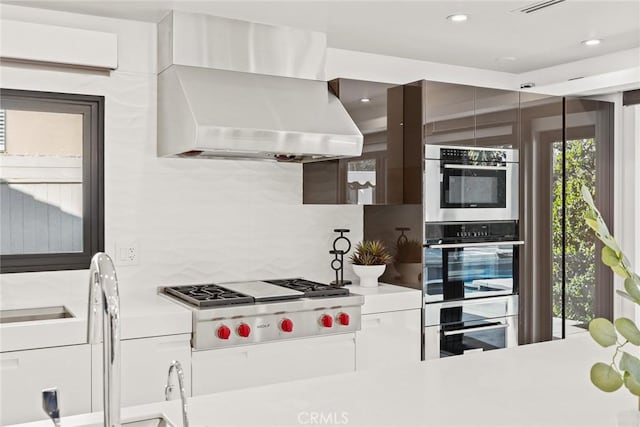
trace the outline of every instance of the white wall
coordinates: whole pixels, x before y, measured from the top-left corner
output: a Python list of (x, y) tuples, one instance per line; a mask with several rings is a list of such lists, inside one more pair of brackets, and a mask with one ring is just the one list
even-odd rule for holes
[[(5, 88), (105, 95), (105, 235), (107, 251), (113, 251), (116, 242), (135, 240), (139, 246), (139, 265), (117, 267), (122, 293), (148, 292), (159, 285), (208, 281), (218, 281), (298, 276), (325, 281), (332, 280), (329, 250), (334, 237), (333, 228), (350, 228), (353, 242), (362, 239), (362, 206), (302, 206), (302, 165), (265, 162), (191, 159), (164, 159), (156, 157), (156, 27), (152, 24), (2, 5), (2, 18), (115, 32), (118, 36), (118, 70), (109, 73), (4, 63), (0, 67), (0, 85)], [(88, 275), (86, 271), (5, 274), (1, 276), (0, 305), (8, 306), (20, 296), (45, 289), (51, 291), (53, 303), (77, 292), (86, 293)]]

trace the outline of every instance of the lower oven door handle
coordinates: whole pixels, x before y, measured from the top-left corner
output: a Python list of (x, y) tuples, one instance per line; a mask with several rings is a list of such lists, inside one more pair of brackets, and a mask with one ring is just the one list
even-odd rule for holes
[(507, 324), (500, 324), (496, 325), (492, 325), (469, 328), (451, 331), (443, 331), (444, 336), (458, 335), (471, 332), (491, 330), (500, 329), (505, 329), (510, 326)]
[(524, 245), (525, 241), (495, 241), (493, 242), (485, 242), (463, 243), (441, 244), (431, 244), (425, 245), (426, 247), (436, 249), (460, 248), (471, 247), (481, 247), (494, 246), (501, 245), (499, 246), (516, 245)]
[(466, 165), (450, 164), (446, 164), (445, 163), (444, 168), (449, 169), (460, 169), (489, 170), (507, 170), (507, 166), (500, 166), (478, 165)]

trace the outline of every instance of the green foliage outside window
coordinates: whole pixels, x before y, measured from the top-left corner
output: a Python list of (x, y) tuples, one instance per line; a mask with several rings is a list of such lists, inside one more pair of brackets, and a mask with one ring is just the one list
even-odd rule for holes
[[(566, 148), (566, 253), (566, 319), (577, 320), (586, 325), (593, 317), (594, 310), (595, 272), (596, 258), (594, 238), (582, 216), (589, 206), (581, 196), (581, 188), (587, 187), (593, 196), (596, 182), (595, 170), (596, 148), (595, 140), (591, 138), (567, 141)], [(554, 317), (561, 317), (562, 309), (561, 289), (562, 281), (562, 142), (554, 143), (552, 222), (553, 221), (553, 311)]]

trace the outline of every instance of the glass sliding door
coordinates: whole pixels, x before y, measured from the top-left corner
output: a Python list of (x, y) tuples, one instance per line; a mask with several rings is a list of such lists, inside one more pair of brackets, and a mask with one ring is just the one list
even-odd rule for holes
[(596, 255), (596, 239), (582, 217), (587, 207), (581, 196), (581, 186), (586, 186), (594, 197), (596, 192), (596, 141), (592, 134), (585, 134), (583, 138), (567, 139), (563, 148), (562, 142), (553, 142), (553, 209), (552, 213), (553, 219), (553, 338), (560, 338), (587, 330), (588, 322), (594, 317), (595, 309), (596, 267), (600, 259)]
[(582, 185), (589, 189), (604, 217), (611, 225), (613, 205), (613, 169), (612, 104), (598, 101), (523, 94), (521, 114), (522, 119), (521, 188), (525, 196), (521, 216), (526, 245), (521, 264), (523, 275), (521, 291), (521, 343), (527, 343), (562, 338), (585, 331), (591, 319), (598, 316), (611, 318), (613, 302), (612, 275), (600, 261), (601, 246), (586, 225), (583, 217), (586, 207), (581, 195)]

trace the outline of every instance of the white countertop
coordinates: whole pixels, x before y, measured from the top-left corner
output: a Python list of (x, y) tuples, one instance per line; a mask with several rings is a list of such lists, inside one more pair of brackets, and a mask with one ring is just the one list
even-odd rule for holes
[[(80, 344), (87, 343), (87, 298), (68, 297), (63, 302), (50, 303), (46, 301), (36, 301), (26, 297), (22, 299), (13, 297), (11, 301), (3, 301), (2, 309), (32, 308), (64, 305), (75, 317), (63, 319), (10, 323), (0, 324), (0, 352)], [(172, 302), (162, 296), (150, 292), (143, 295), (121, 295), (121, 339), (130, 339), (177, 334), (190, 334), (192, 327), (191, 311)]]
[[(191, 426), (278, 426), (309, 425), (311, 416), (333, 417), (334, 422), (325, 424), (339, 424), (344, 415), (347, 421), (340, 424), (351, 426), (555, 426), (616, 426), (619, 413), (637, 408), (637, 399), (624, 390), (609, 394), (598, 391), (589, 381), (589, 369), (594, 362), (610, 360), (610, 351), (601, 348), (586, 335), (576, 338), (431, 361), (379, 370), (371, 370), (202, 396), (188, 399)], [(181, 425), (180, 403), (173, 401), (123, 409), (123, 420), (134, 415), (164, 413), (177, 425)], [(100, 421), (100, 413), (65, 418), (62, 425), (70, 427), (84, 423)], [(25, 425), (49, 427), (50, 422), (39, 422)]]
[(382, 283), (376, 287), (362, 287), (358, 285), (350, 285), (346, 286), (352, 293), (361, 295), (365, 297), (365, 302), (362, 308), (362, 314), (380, 313), (385, 312), (415, 309), (422, 309), (422, 291), (416, 289)]
[[(67, 294), (53, 299), (50, 294), (40, 299), (33, 299), (33, 291), (11, 295), (0, 303), (0, 310), (46, 307), (63, 305), (75, 316), (71, 318), (39, 321), (0, 324), (0, 352), (82, 344), (87, 343), (87, 298), (85, 294), (71, 295)], [(170, 301), (166, 297), (151, 292), (143, 294), (121, 294), (121, 309), (122, 339), (131, 339), (178, 334), (190, 334), (192, 329), (192, 320), (191, 311)], [(358, 286), (348, 286), (351, 292), (365, 296), (365, 303), (362, 309), (362, 314), (385, 312), (421, 308), (421, 292), (414, 289), (385, 284), (372, 288), (365, 288)]]

